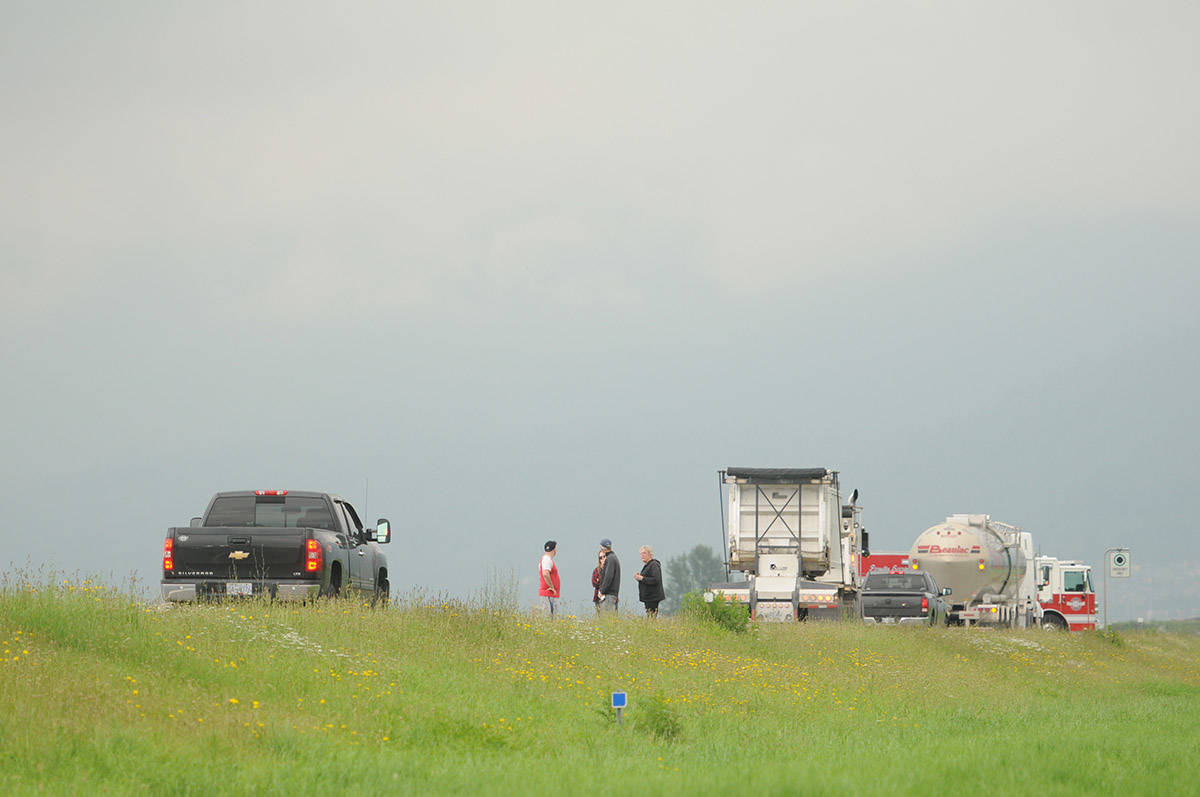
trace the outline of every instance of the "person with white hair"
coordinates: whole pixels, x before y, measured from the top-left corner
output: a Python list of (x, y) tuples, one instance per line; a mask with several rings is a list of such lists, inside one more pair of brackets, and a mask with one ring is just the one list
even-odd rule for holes
[(646, 616), (656, 618), (659, 604), (665, 599), (665, 591), (663, 586), (661, 564), (654, 556), (652, 549), (649, 545), (641, 547), (640, 552), (641, 559), (644, 564), (640, 573), (635, 574), (634, 578), (638, 581), (639, 599), (645, 606)]

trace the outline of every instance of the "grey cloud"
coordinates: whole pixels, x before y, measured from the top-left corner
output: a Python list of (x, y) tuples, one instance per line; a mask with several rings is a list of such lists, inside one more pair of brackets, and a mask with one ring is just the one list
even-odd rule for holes
[[(563, 542), (563, 571), (583, 570), (598, 535), (671, 552), (719, 540), (712, 472), (722, 464), (835, 465), (864, 492), (879, 545), (898, 547), (949, 511), (985, 511), (1036, 530), (1058, 553), (1090, 557), (1131, 538), (1148, 568), (1168, 568), (1179, 548), (1195, 547), (1190, 526), (1146, 521), (1147, 495), (1182, 491), (1193, 479), (1196, 313), (1197, 118), (1192, 4), (1062, 4), (1034, 7), (853, 5), (741, 8), (720, 4), (570, 9), (555, 5), (331, 8), (316, 4), (97, 7), (40, 3), (6, 7), (0, 28), (5, 124), (0, 127), (0, 346), (5, 372), (2, 480), (26, 508), (1, 539), (15, 552), (118, 570), (134, 559), (151, 580), (159, 530), (193, 515), (212, 490), (281, 483), (361, 494), (363, 485), (408, 534), (407, 582), (431, 578), (426, 563), (453, 553), (461, 564), (429, 587), (466, 591), (494, 564), (519, 570), (547, 535)], [(101, 529), (74, 549), (27, 535), (50, 517)]]

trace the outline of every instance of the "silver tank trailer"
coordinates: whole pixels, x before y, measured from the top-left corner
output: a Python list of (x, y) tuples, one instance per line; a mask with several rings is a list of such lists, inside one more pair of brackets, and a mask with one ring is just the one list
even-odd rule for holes
[(1021, 532), (1013, 527), (991, 522), (987, 515), (955, 515), (947, 518), (946, 522), (928, 528), (916, 539), (910, 551), (912, 568), (924, 570), (932, 574), (939, 587), (950, 587), (952, 591), (947, 603), (966, 606), (981, 602), (1011, 602), (1016, 600), (1029, 563), (1017, 539)]

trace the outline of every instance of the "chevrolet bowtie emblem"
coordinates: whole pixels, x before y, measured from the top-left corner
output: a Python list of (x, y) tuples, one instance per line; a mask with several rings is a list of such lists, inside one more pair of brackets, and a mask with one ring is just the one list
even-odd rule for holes
[(234, 551), (229, 554), (229, 558), (237, 560), (241, 560), (247, 558), (249, 555), (249, 553), (244, 551)]

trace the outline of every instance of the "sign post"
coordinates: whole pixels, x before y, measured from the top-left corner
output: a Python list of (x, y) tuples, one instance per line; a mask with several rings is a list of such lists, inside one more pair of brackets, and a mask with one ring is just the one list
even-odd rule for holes
[(1116, 578), (1130, 578), (1130, 554), (1129, 549), (1121, 548), (1111, 548), (1106, 550), (1107, 566), (1104, 579), (1104, 629), (1108, 630), (1107, 611), (1108, 606), (1107, 591), (1107, 584), (1109, 576)]
[(621, 726), (623, 709), (627, 706), (627, 694), (624, 692), (612, 692), (612, 706), (616, 713), (617, 724)]

